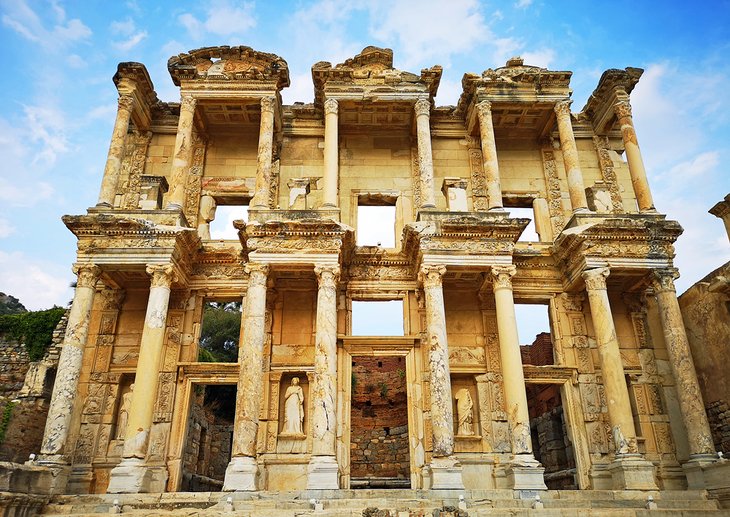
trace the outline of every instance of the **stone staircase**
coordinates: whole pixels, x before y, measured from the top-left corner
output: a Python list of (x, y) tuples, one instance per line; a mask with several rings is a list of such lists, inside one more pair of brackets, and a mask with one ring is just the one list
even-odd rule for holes
[[(537, 493), (508, 490), (467, 490), (463, 491), (437, 490), (430, 491), (399, 489), (393, 490), (365, 489), (361, 490), (317, 490), (296, 492), (228, 493), (213, 492), (146, 494), (67, 495), (53, 497), (41, 514), (47, 516), (71, 516), (80, 517), (119, 513), (132, 516), (154, 516), (219, 517), (234, 516), (277, 517), (300, 516), (415, 517), (514, 516), (625, 517), (644, 516), (651, 517), (668, 516), (685, 517), (730, 515), (730, 510), (720, 508), (716, 500), (708, 499), (706, 491), (667, 491), (645, 492), (619, 491), (544, 491), (539, 493), (540, 500), (536, 500)], [(654, 498), (650, 509), (647, 499), (650, 494)]]

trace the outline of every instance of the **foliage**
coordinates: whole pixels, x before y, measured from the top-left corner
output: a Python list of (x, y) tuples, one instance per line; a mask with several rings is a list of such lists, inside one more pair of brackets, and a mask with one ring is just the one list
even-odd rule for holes
[(383, 398), (387, 397), (387, 396), (389, 389), (388, 385), (384, 382), (381, 381), (378, 385), (381, 398)]
[(2, 415), (0, 418), (0, 445), (4, 442), (5, 437), (12, 416), (12, 412), (15, 405), (15, 402), (9, 401), (3, 409)]
[(238, 354), (238, 346), (241, 323), (241, 302), (207, 302), (204, 307), (200, 339), (199, 356), (198, 360), (202, 362), (237, 362)]
[(27, 310), (18, 299), (10, 295), (0, 292), (0, 315), (13, 314), (17, 314), (27, 312)]
[(17, 314), (8, 314), (0, 316), (0, 333), (4, 334), (25, 344), (25, 346), (31, 361), (41, 360), (52, 341), (53, 332), (66, 310), (59, 306), (54, 308), (41, 311), (26, 312)]

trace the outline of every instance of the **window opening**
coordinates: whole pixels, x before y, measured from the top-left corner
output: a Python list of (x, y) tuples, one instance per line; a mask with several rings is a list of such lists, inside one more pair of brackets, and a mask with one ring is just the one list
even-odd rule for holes
[(538, 366), (554, 364), (553, 346), (550, 331), (550, 326), (548, 306), (539, 304), (515, 304), (515, 311), (518, 327), (518, 333), (521, 345), (522, 363)]
[(357, 201), (357, 212), (356, 245), (361, 246), (379, 246), (385, 248), (395, 248), (396, 244), (395, 228), (396, 222), (396, 206), (397, 196), (393, 194), (382, 193), (358, 194)]
[(390, 300), (388, 301), (352, 301), (352, 335), (357, 336), (404, 336), (403, 300)]
[(242, 301), (208, 301), (204, 303), (199, 344), (198, 361), (203, 362), (238, 362), (238, 346), (240, 334), (242, 311)]
[(247, 199), (246, 201), (239, 204), (229, 204), (219, 205), (215, 208), (214, 217), (210, 222), (210, 235), (213, 240), (238, 240), (238, 231), (233, 225), (233, 220), (241, 220), (248, 221), (248, 215), (249, 203)]
[(532, 208), (520, 207), (506, 207), (506, 209), (509, 213), (511, 218), (523, 218), (530, 219), (530, 222), (518, 239), (519, 242), (538, 242), (541, 240), (539, 235), (536, 231), (534, 210)]

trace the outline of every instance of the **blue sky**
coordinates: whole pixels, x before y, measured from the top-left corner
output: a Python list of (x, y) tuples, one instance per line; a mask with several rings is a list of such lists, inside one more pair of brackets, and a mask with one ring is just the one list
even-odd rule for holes
[(117, 94), (111, 79), (119, 61), (138, 61), (146, 64), (161, 100), (175, 101), (179, 98), (165, 67), (169, 56), (203, 46), (243, 44), (282, 56), (289, 64), (293, 85), (282, 93), (286, 103), (313, 100), (310, 67), (317, 61), (341, 62), (369, 44), (394, 48), (396, 68), (415, 72), (439, 63), (445, 69), (437, 104), (455, 104), (463, 74), (501, 66), (512, 55), (522, 55), (527, 63), (573, 72), (573, 111), (580, 111), (604, 69), (637, 66), (646, 70), (632, 97), (638, 136), (658, 209), (683, 225), (685, 232), (677, 246), (681, 291), (730, 258), (730, 248), (721, 221), (706, 211), (730, 191), (730, 111), (730, 1), (685, 2), (593, 2), (530, 0), (499, 2), (411, 0), (288, 2), (239, 2), (231, 0), (189, 2), (0, 0), (0, 44), (5, 69), (0, 82), (0, 290), (18, 297), (31, 310), (69, 302), (76, 239), (59, 221), (63, 214), (81, 214), (96, 202), (116, 109)]

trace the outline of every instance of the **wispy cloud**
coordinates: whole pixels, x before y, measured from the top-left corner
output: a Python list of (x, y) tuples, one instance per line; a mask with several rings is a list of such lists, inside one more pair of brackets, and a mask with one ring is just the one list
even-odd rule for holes
[(45, 21), (23, 0), (3, 0), (1, 4), (3, 10), (2, 23), (27, 39), (47, 49), (56, 49), (65, 47), (70, 44), (87, 40), (92, 36), (92, 30), (78, 18), (67, 19), (65, 11), (58, 2), (51, 2), (51, 12), (54, 16), (55, 21)]
[(68, 267), (64, 267), (57, 264), (41, 260), (36, 260), (26, 254), (18, 252), (9, 253), (0, 251), (0, 282), (3, 292), (10, 293), (19, 299), (27, 309), (34, 310), (45, 309), (59, 303), (59, 300), (71, 300), (73, 293), (69, 285), (73, 278)]
[(222, 36), (241, 35), (256, 26), (255, 9), (254, 3), (247, 2), (237, 5), (226, 0), (214, 0), (205, 11), (205, 16), (201, 18), (187, 12), (178, 16), (178, 22), (186, 28), (191, 37), (197, 40), (201, 39), (207, 34)]
[(515, 7), (518, 9), (525, 9), (529, 7), (533, 2), (533, 0), (517, 0), (515, 3)]
[(16, 229), (8, 220), (4, 218), (0, 218), (0, 238), (4, 238), (9, 236), (14, 233), (15, 233)]

